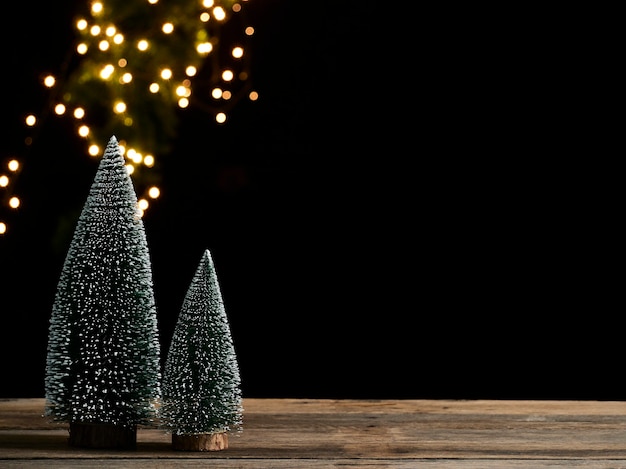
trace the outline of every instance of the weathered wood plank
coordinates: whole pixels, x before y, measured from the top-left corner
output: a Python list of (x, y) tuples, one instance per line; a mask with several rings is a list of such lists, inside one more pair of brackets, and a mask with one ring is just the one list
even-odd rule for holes
[(304, 467), (310, 468), (367, 467), (491, 469), (542, 468), (626, 468), (626, 402), (580, 401), (526, 401), (394, 400), (375, 401), (357, 400), (259, 399), (244, 399), (244, 431), (239, 435), (231, 435), (228, 449), (217, 452), (186, 453), (172, 450), (170, 435), (156, 428), (139, 428), (137, 432), (137, 448), (131, 451), (120, 451), (72, 448), (67, 444), (68, 432), (65, 425), (47, 422), (43, 417), (43, 399), (0, 400), (0, 467), (77, 467), (101, 467), (119, 463), (123, 467), (145, 467), (147, 460), (158, 460), (158, 467), (182, 467), (197, 467), (211, 458), (211, 467), (269, 468)]
[(472, 460), (444, 459), (415, 459), (392, 461), (388, 460), (370, 459), (304, 460), (249, 459), (243, 460), (221, 459), (208, 462), (204, 460), (156, 459), (75, 459), (53, 460), (0, 460), (0, 467), (8, 469), (28, 469), (35, 468), (58, 469), (97, 469), (106, 468), (143, 469), (150, 468), (167, 469), (196, 468), (237, 469), (292, 469), (296, 468), (313, 469), (337, 469), (348, 468), (363, 469), (382, 468), (405, 469), (625, 469), (623, 460), (545, 460), (505, 460), (483, 459)]

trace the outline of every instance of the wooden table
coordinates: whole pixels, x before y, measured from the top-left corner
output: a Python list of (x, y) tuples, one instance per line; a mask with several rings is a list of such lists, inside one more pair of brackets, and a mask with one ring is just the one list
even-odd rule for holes
[(244, 399), (244, 430), (239, 436), (231, 436), (228, 450), (212, 452), (181, 452), (172, 450), (170, 435), (157, 428), (138, 428), (137, 449), (130, 451), (80, 449), (67, 446), (67, 425), (49, 423), (43, 416), (44, 399), (0, 399), (0, 468), (157, 468), (241, 468), (245, 469), (328, 468), (376, 468), (431, 469), (454, 468), (467, 469), (552, 468), (626, 468), (626, 402), (600, 401), (446, 400), (346, 400), (256, 399)]

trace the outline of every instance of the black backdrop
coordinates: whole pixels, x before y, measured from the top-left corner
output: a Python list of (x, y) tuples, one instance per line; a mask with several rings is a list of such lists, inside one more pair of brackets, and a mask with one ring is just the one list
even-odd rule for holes
[[(245, 397), (429, 398), (550, 398), (621, 399), (618, 358), (622, 355), (614, 296), (618, 283), (606, 268), (611, 258), (611, 230), (591, 194), (595, 183), (576, 162), (583, 143), (571, 128), (567, 85), (560, 81), (544, 43), (518, 40), (524, 22), (495, 24), (483, 21), (480, 12), (424, 11), (412, 16), (372, 2), (301, 2), (249, 0), (256, 22), (253, 80), (262, 98), (256, 103), (240, 103), (225, 127), (199, 125), (207, 119), (196, 109), (185, 112), (172, 157), (162, 162), (163, 196), (145, 218), (163, 346), (166, 350), (183, 298), (204, 248), (213, 254), (240, 363)], [(44, 129), (19, 181), (25, 200), (12, 232), (0, 241), (1, 302), (0, 397), (42, 397), (48, 321), (56, 285), (74, 222), (95, 173), (95, 163), (86, 160), (64, 129), (49, 125)], [(66, 50), (50, 41), (44, 50), (34, 48), (35, 38), (55, 38), (63, 46), (72, 8), (50, 11), (41, 31), (23, 29), (23, 50), (3, 31), (3, 48), (13, 73), (3, 78), (3, 87), (18, 85), (6, 106), (7, 132), (1, 140), (11, 152), (23, 113), (42, 97), (32, 92), (41, 64), (54, 63)]]

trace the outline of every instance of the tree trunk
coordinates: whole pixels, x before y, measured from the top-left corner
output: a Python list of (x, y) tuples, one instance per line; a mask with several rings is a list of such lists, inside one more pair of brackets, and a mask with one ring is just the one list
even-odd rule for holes
[(137, 434), (135, 425), (127, 427), (119, 425), (109, 424), (75, 422), (71, 422), (69, 429), (69, 444), (76, 447), (91, 448), (134, 449), (136, 446), (136, 438)]
[(172, 443), (173, 449), (183, 451), (220, 451), (228, 448), (228, 434), (224, 432), (220, 433), (192, 434), (172, 434)]

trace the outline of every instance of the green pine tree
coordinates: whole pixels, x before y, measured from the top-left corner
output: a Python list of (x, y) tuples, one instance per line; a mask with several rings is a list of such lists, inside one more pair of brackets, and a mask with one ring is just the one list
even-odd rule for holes
[(238, 364), (230, 329), (213, 261), (207, 249), (203, 255), (183, 302), (169, 350), (163, 373), (163, 400), (160, 415), (165, 428), (174, 435), (190, 435), (241, 432), (243, 411)]
[(111, 137), (102, 158), (86, 201), (77, 223), (58, 283), (50, 321), (45, 383), (46, 415), (57, 421), (65, 421), (71, 423), (105, 424), (123, 427), (152, 422), (156, 414), (156, 404), (160, 396), (160, 348), (150, 259), (143, 222), (138, 211), (136, 194), (116, 137)]

